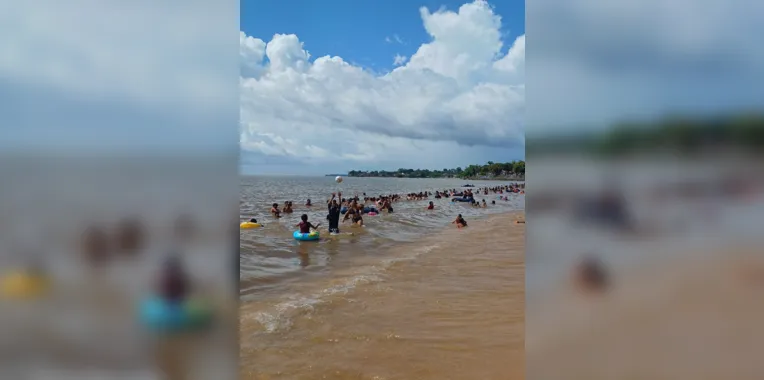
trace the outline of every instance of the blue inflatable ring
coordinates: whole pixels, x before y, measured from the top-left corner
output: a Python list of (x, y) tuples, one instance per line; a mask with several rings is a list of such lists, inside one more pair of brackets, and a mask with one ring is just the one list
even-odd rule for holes
[(294, 240), (295, 239), (299, 241), (314, 241), (319, 239), (319, 232), (315, 231), (308, 233), (302, 233), (298, 230), (293, 233)]
[(156, 296), (142, 300), (140, 307), (140, 318), (143, 324), (153, 330), (168, 331), (180, 331), (200, 328), (205, 326), (211, 321), (212, 313), (210, 308), (203, 303), (193, 300), (188, 300), (176, 303), (168, 301)]

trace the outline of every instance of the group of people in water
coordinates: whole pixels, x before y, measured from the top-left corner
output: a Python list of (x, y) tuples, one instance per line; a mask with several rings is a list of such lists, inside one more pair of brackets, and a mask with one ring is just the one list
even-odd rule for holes
[[(126, 219), (115, 229), (114, 234), (109, 234), (106, 230), (99, 228), (89, 228), (82, 236), (82, 244), (83, 252), (88, 261), (95, 265), (105, 264), (112, 256), (119, 255), (131, 256), (135, 255), (143, 249), (147, 242), (146, 232), (140, 222), (132, 219)], [(180, 255), (176, 252), (171, 252), (165, 259), (160, 270), (156, 285), (156, 291), (159, 296), (169, 301), (178, 301), (186, 298), (189, 291), (189, 280)], [(196, 231), (195, 224), (188, 215), (182, 215), (175, 221), (174, 232), (176, 242), (188, 241)]]
[[(95, 271), (119, 258), (128, 259), (139, 256), (148, 245), (148, 230), (139, 219), (126, 218), (112, 228), (104, 228), (100, 226), (92, 226), (82, 231), (79, 250), (85, 261)], [(174, 239), (177, 249), (168, 252), (159, 269), (153, 291), (155, 296), (170, 304), (180, 303), (189, 296), (191, 287), (189, 275), (186, 270), (180, 250), (184, 243), (188, 242), (197, 231), (196, 223), (187, 215), (182, 215), (175, 221), (174, 232)], [(12, 297), (32, 297), (39, 293), (37, 284), (47, 283), (50, 277), (50, 272), (43, 258), (30, 255), (27, 263), (14, 273), (13, 282), (2, 279), (2, 295)]]
[[(487, 208), (489, 203), (484, 199), (478, 201), (475, 196), (499, 194), (499, 200), (509, 201), (508, 194), (525, 194), (525, 184), (510, 184), (491, 187), (468, 189), (461, 191), (454, 189), (415, 192), (404, 194), (392, 194), (372, 196), (365, 193), (344, 199), (341, 192), (333, 193), (326, 203), (328, 213), (326, 217), (329, 232), (333, 234), (340, 234), (339, 224), (349, 221), (353, 226), (364, 226), (364, 215), (374, 216), (383, 212), (394, 213), (393, 203), (405, 201), (420, 201), (432, 198), (435, 199), (450, 198), (454, 201), (469, 202), (472, 207), (481, 208)], [(294, 212), (292, 201), (285, 201), (282, 206), (278, 203), (272, 203), (270, 211), (271, 215), (276, 218), (280, 218), (285, 214), (290, 214)], [(308, 221), (308, 214), (301, 214), (300, 221), (296, 226), (302, 234), (306, 234), (313, 230), (317, 229), (320, 223), (314, 225)], [(453, 222), (459, 228), (467, 227), (467, 222), (460, 213)], [(426, 210), (435, 210), (434, 201), (429, 201)], [(311, 199), (307, 199), (304, 206), (309, 207), (313, 206)], [(257, 219), (253, 218), (249, 222), (258, 223)], [(496, 200), (491, 200), (490, 204), (496, 205)]]

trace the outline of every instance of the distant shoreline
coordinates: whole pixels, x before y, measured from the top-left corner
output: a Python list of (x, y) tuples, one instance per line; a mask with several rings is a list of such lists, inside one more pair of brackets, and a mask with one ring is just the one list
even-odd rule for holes
[(457, 177), (398, 177), (392, 176), (388, 177), (376, 176), (350, 176), (338, 174), (327, 174), (326, 177), (335, 176), (341, 176), (351, 178), (378, 178), (401, 179), (453, 179), (469, 181), (526, 181), (524, 176), (513, 177), (503, 176), (483, 178), (479, 177), (463, 177), (465, 178)]

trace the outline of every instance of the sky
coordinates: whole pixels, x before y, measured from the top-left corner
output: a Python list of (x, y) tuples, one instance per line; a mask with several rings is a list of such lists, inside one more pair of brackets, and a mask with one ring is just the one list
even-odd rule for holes
[(764, 109), (764, 79), (764, 51), (759, 38), (764, 32), (760, 16), (764, 11), (764, 2), (709, 0), (623, 0), (612, 2), (597, 0), (538, 0), (529, 2), (526, 12), (533, 43), (527, 58), (527, 137), (550, 135), (586, 130), (595, 131), (611, 127), (614, 122), (628, 120), (649, 120), (672, 114), (706, 115), (741, 110)]
[(248, 174), (285, 174), (318, 175), (356, 170), (412, 168), (443, 169), (495, 161), (524, 160), (525, 67), (525, 3), (521, 0), (459, 2), (422, 0), (305, 2), (301, 1), (259, 2), (246, 0), (241, 3), (241, 152), (242, 171)]
[[(764, 35), (764, 2), (715, 0), (621, 0), (615, 3), (598, 0), (537, 0), (524, 2), (492, 1), (490, 7), (435, 1), (293, 1), (185, 0), (181, 9), (175, 2), (99, 0), (0, 2), (0, 152), (15, 149), (124, 151), (142, 155), (148, 150), (210, 150), (241, 153), (242, 168), (261, 168), (275, 174), (293, 173), (316, 174), (362, 168), (445, 167), (522, 158), (522, 135), (557, 133), (604, 127), (617, 120), (635, 117), (648, 118), (668, 112), (706, 113), (764, 106), (764, 53), (759, 36)], [(526, 55), (523, 34), (532, 34), (532, 48)], [(274, 67), (265, 53), (277, 58)]]
[(68, 154), (121, 152), (125, 154), (207, 152), (238, 152), (238, 38), (239, 0), (188, 0), (183, 2), (182, 13), (174, 2), (99, 0), (74, 0), (67, 2), (52, 0), (34, 0), (29, 2), (0, 2), (0, 153), (10, 150)]

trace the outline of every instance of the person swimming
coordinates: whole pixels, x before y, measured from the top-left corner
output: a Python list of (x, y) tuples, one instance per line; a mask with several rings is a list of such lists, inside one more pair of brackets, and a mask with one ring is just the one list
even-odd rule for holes
[(426, 209), (428, 210), (432, 210), (434, 209), (434, 205), (433, 201), (430, 201)]
[(273, 203), (272, 206), (271, 210), (270, 210), (272, 215), (277, 218), (279, 218), (281, 213), (280, 209), (279, 211), (279, 207), (278, 203)]
[(457, 225), (457, 228), (460, 228), (467, 227), (467, 223), (465, 219), (462, 216), (462, 214), (458, 214), (457, 218), (451, 223)]
[(307, 199), (306, 204), (305, 202), (305, 206), (309, 207), (313, 206), (312, 205), (311, 199)]
[(295, 226), (300, 228), (300, 233), (305, 234), (309, 234), (311, 229), (318, 229), (318, 226), (320, 226), (320, 223), (314, 226), (308, 220), (308, 214), (305, 214), (301, 215), (301, 220), (302, 221)]
[(482, 202), (482, 207), (485, 208), (487, 207), (487, 204), (485, 199), (483, 199)]
[(286, 213), (293, 213), (292, 204), (292, 202), (290, 201), (286, 201), (284, 207), (283, 212)]

